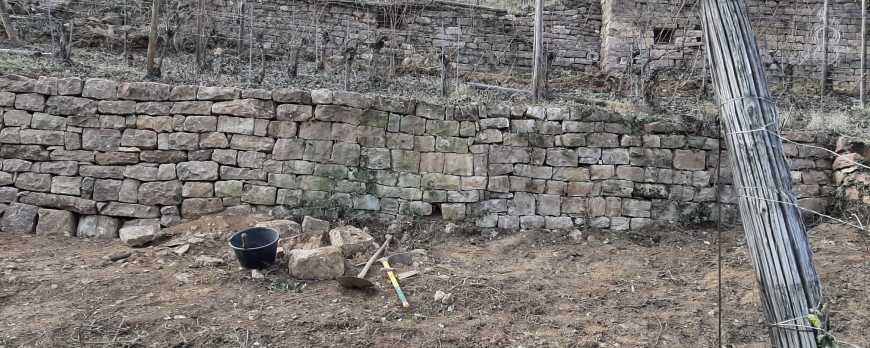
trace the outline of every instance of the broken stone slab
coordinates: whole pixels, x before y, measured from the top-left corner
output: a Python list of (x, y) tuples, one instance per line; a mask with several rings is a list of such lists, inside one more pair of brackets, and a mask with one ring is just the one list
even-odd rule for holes
[(133, 247), (141, 246), (149, 242), (153, 241), (158, 230), (151, 225), (144, 225), (140, 226), (130, 226), (119, 229), (119, 235), (122, 241), (127, 245)]
[(308, 216), (305, 216), (302, 223), (301, 227), (303, 233), (315, 232), (319, 232), (326, 233), (329, 231), (329, 222), (319, 219)]
[(57, 236), (75, 236), (78, 223), (78, 218), (76, 214), (65, 210), (43, 209), (38, 209), (38, 222), (36, 228), (36, 235)]
[(343, 226), (332, 229), (329, 233), (329, 238), (331, 246), (339, 247), (345, 257), (349, 258), (355, 256), (356, 254), (365, 252), (373, 243), (373, 237), (362, 230), (353, 226)]
[(332, 246), (313, 249), (298, 249), (290, 251), (289, 256), (289, 262), (288, 266), (290, 275), (298, 279), (333, 279), (344, 274), (344, 260), (340, 248)]
[(34, 233), (36, 228), (39, 208), (38, 206), (12, 202), (6, 209), (0, 222), (0, 231), (14, 233)]
[(329, 246), (329, 237), (327, 233), (323, 231), (317, 231), (313, 232), (304, 232), (286, 239), (283, 242), (286, 249), (315, 249), (327, 246)]
[(302, 230), (301, 225), (291, 220), (274, 220), (270, 221), (260, 222), (253, 227), (262, 227), (272, 229), (279, 233), (281, 239), (288, 238), (299, 235)]

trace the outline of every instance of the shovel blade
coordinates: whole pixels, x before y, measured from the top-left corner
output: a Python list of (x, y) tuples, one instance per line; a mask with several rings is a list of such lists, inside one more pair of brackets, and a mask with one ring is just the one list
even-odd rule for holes
[(361, 289), (375, 286), (372, 282), (366, 279), (352, 276), (341, 276), (336, 278), (336, 279), (341, 286), (348, 288), (354, 288)]

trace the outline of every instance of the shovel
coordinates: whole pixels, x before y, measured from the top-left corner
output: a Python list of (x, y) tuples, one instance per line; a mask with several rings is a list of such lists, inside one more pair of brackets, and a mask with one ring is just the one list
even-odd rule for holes
[(360, 289), (375, 286), (372, 282), (364, 278), (372, 264), (377, 260), (379, 255), (386, 249), (393, 236), (387, 234), (384, 243), (368, 261), (358, 276), (338, 276), (336, 279), (341, 286), (348, 288), (355, 288)]

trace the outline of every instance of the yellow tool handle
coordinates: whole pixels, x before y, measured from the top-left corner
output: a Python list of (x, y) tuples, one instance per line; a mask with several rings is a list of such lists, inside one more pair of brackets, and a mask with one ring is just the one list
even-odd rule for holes
[[(409, 308), (409, 303), (406, 298), (392, 270), (387, 272), (387, 273), (399, 297), (403, 304), (403, 308)], [(391, 268), (387, 260), (382, 260), (382, 265), (383, 263), (384, 268), (389, 269)]]

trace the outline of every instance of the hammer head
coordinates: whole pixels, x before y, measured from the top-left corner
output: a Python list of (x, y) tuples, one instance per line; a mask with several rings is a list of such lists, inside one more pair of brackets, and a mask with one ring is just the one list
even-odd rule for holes
[(402, 264), (411, 265), (414, 254), (410, 252), (403, 253), (395, 254), (388, 257), (382, 258), (378, 261), (386, 260), (389, 264)]

